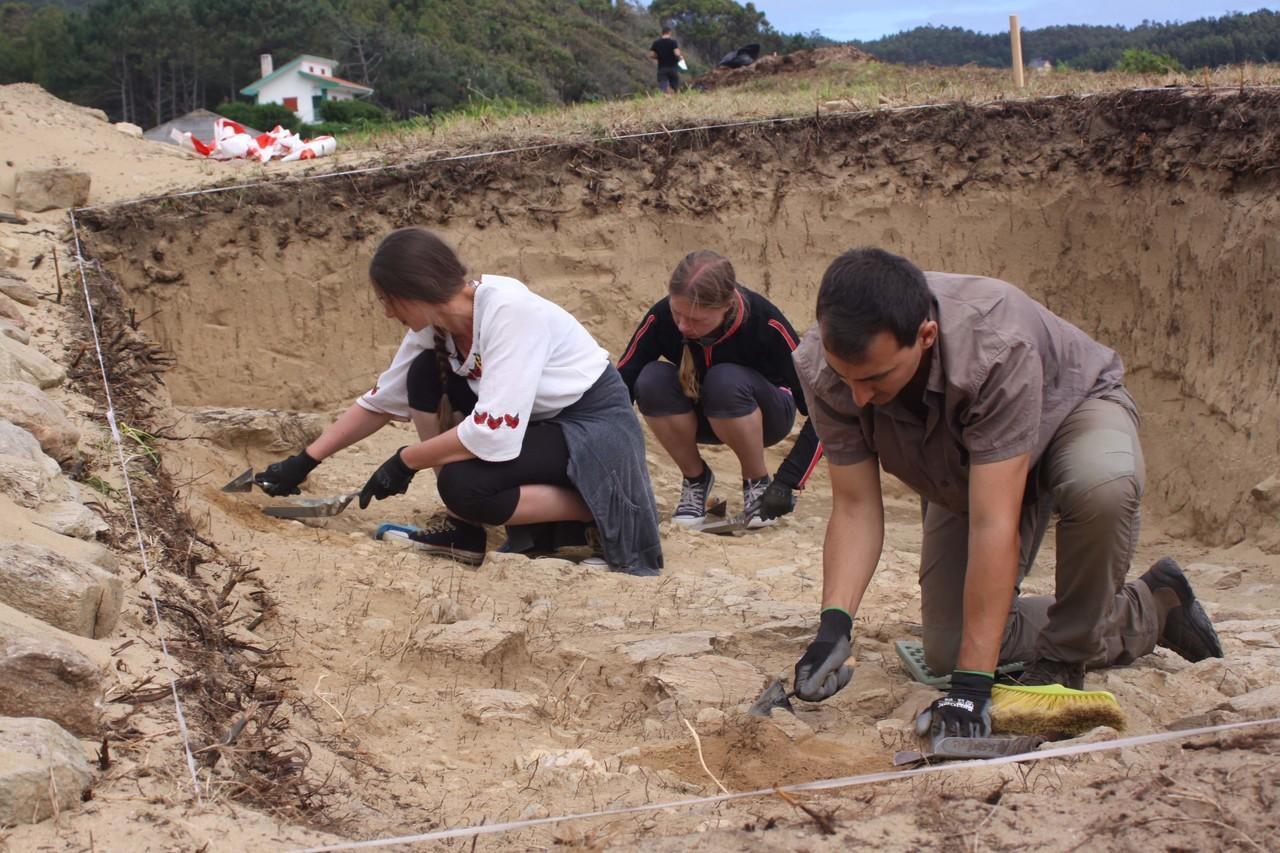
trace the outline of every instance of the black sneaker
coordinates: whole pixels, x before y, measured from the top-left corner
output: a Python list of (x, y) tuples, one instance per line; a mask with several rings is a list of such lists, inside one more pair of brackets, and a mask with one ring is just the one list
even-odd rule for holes
[(1043, 658), (1033, 662), (1020, 674), (1013, 678), (1018, 685), (1030, 687), (1046, 686), (1055, 684), (1076, 690), (1083, 690), (1085, 669), (1082, 663), (1072, 664)]
[(1164, 628), (1156, 644), (1170, 649), (1185, 659), (1193, 663), (1209, 658), (1223, 658), (1222, 646), (1210, 619), (1197, 599), (1186, 576), (1176, 561), (1169, 557), (1162, 557), (1140, 578), (1152, 592), (1164, 588), (1173, 589), (1180, 603), (1167, 613)]
[(685, 527), (696, 527), (702, 525), (706, 520), (707, 503), (715, 483), (715, 477), (709, 466), (704, 464), (704, 472), (696, 479), (683, 478), (681, 496), (672, 518), (675, 523)]
[(409, 534), (409, 539), (422, 551), (448, 557), (464, 564), (478, 566), (484, 561), (486, 547), (486, 536), (484, 528), (449, 516), (443, 516), (433, 520), (421, 529)]

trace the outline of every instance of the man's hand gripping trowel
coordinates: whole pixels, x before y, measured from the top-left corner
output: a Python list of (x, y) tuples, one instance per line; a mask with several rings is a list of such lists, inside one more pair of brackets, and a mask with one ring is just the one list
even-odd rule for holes
[(899, 751), (893, 757), (894, 767), (934, 763), (947, 760), (964, 760), (987, 759), (1020, 754), (1034, 751), (1047, 739), (1037, 735), (969, 737), (947, 734), (940, 719), (935, 719), (929, 708), (918, 714), (915, 725), (916, 734), (924, 743), (924, 749)]
[[(351, 492), (340, 495), (322, 498), (301, 498), (282, 504), (262, 507), (263, 513), (273, 517), (297, 519), (334, 516), (342, 512), (361, 493)], [(246, 493), (251, 491), (254, 485), (262, 486), (255, 479), (253, 468), (249, 468), (223, 486), (221, 491), (231, 493)]]

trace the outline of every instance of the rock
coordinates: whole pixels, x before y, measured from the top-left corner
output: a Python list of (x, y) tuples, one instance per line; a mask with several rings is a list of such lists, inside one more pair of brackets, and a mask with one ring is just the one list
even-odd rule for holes
[(813, 729), (801, 720), (793, 713), (781, 708), (774, 708), (770, 713), (769, 720), (772, 725), (783, 733), (790, 740), (794, 742), (800, 742), (814, 737), (815, 733)]
[(1280, 716), (1280, 684), (1274, 684), (1232, 698), (1218, 707), (1222, 710), (1231, 711), (1249, 718), (1257, 719)]
[(0, 335), (15, 341), (21, 344), (29, 344), (30, 340), (30, 336), (21, 325), (11, 319), (0, 316)]
[(1193, 563), (1187, 565), (1185, 571), (1193, 586), (1211, 586), (1217, 589), (1231, 589), (1237, 587), (1243, 579), (1243, 570), (1235, 567), (1226, 567), (1204, 563)]
[(532, 722), (538, 717), (538, 703), (534, 696), (513, 691), (498, 689), (459, 690), (457, 701), (462, 710), (463, 717), (477, 723), (481, 723), (491, 720), (514, 720)]
[(96, 513), (88, 507), (75, 501), (58, 501), (40, 507), (36, 523), (48, 529), (63, 535), (85, 540), (94, 540), (101, 534), (110, 530), (110, 526)]
[(920, 712), (930, 705), (933, 701), (941, 696), (941, 692), (931, 687), (913, 682), (907, 695), (895, 710), (888, 714), (889, 718), (914, 721)]
[(1280, 473), (1266, 479), (1252, 488), (1250, 494), (1251, 498), (1269, 509), (1280, 509)]
[(21, 304), (30, 307), (36, 306), (39, 301), (38, 292), (29, 284), (22, 279), (9, 278), (7, 274), (0, 276), (0, 293)]
[[(57, 469), (57, 464), (43, 452), (37, 439), (28, 431), (0, 417), (0, 454), (14, 456), (40, 463), (41, 466), (47, 469), (50, 462)], [(59, 471), (51, 471), (51, 476)]]
[(18, 541), (48, 548), (65, 557), (90, 563), (110, 571), (115, 569), (117, 561), (114, 553), (104, 545), (59, 534), (38, 524), (40, 516), (37, 511), (22, 507), (6, 496), (0, 494), (0, 541)]
[(60, 366), (34, 348), (7, 336), (0, 335), (0, 380), (7, 381), (30, 382), (43, 389), (60, 385), (66, 378), (65, 370)]
[(1107, 726), (1098, 726), (1074, 738), (1056, 741), (1048, 741), (1040, 745), (1037, 749), (1044, 750), (1105, 742), (1116, 740), (1119, 736), (1119, 732), (1114, 728)]
[(135, 124), (122, 121), (113, 123), (113, 126), (116, 130), (127, 135), (139, 138), (143, 138), (144, 133), (142, 128)]
[(1264, 631), (1254, 631), (1250, 632), (1243, 632), (1236, 635), (1235, 639), (1249, 646), (1269, 648), (1276, 648), (1280, 647), (1280, 643), (1277, 643), (1275, 634)]
[(99, 734), (104, 692), (103, 670), (110, 657), (107, 651), (49, 626), (30, 616), (0, 603), (0, 716), (34, 716), (52, 720), (74, 734), (85, 737), (95, 737)]
[(16, 718), (0, 718), (0, 826), (34, 823), (77, 807), (92, 780), (92, 773), (78, 739), (48, 719), (20, 717)]
[(706, 655), (695, 658), (670, 658), (662, 660), (656, 667), (651, 677), (652, 683), (681, 705), (734, 705), (754, 699), (763, 687), (764, 677), (760, 670), (746, 662), (722, 656)]
[(14, 202), (16, 207), (33, 212), (39, 212), (59, 208), (77, 207), (85, 205), (89, 201), (90, 175), (82, 171), (59, 167), (47, 169), (18, 171), (15, 178)]
[(91, 564), (66, 558), (51, 550), (28, 544), (0, 543), (0, 601), (70, 633), (95, 638), (107, 636), (115, 626), (122, 606), (122, 584), (117, 576)]
[(699, 710), (696, 718), (697, 728), (701, 733), (710, 734), (718, 734), (723, 731), (726, 719), (726, 714), (718, 708), (707, 707)]
[(29, 508), (35, 508), (40, 504), (48, 484), (49, 476), (42, 466), (28, 459), (6, 454), (0, 454), (0, 493), (6, 495), (20, 505)]
[(595, 760), (590, 751), (583, 749), (550, 750), (539, 748), (516, 759), (515, 765), (517, 770), (527, 770), (536, 766), (535, 773), (547, 770), (573, 776), (603, 776), (607, 772), (603, 763)]
[(64, 463), (74, 458), (80, 435), (78, 430), (55, 403), (37, 387), (26, 382), (0, 381), (0, 417), (30, 432), (38, 441), (45, 452), (59, 462)]
[(184, 272), (181, 270), (162, 267), (148, 259), (143, 262), (143, 270), (149, 279), (155, 282), (164, 284), (180, 282), (184, 277)]
[(20, 329), (26, 329), (26, 322), (16, 302), (6, 296), (0, 294), (0, 317), (12, 323)]
[(710, 631), (699, 631), (690, 633), (669, 635), (641, 640), (618, 645), (616, 649), (620, 652), (633, 664), (641, 664), (669, 656), (690, 656), (712, 651), (712, 641), (716, 635)]
[(273, 452), (294, 451), (312, 442), (328, 424), (328, 419), (318, 414), (287, 411), (206, 407), (186, 409), (201, 434), (222, 446), (234, 449), (249, 447)]
[(464, 620), (445, 625), (435, 625), (424, 628), (415, 635), (414, 642), (419, 652), (424, 655), (440, 655), (467, 661), (481, 662), (487, 664), (498, 663), (508, 655), (522, 653), (524, 646), (524, 630), (504, 627), (485, 620)]
[(0, 494), (0, 542), (22, 542), (47, 548), (73, 560), (81, 560), (112, 572), (116, 567), (115, 553), (103, 544), (65, 536), (37, 524), (41, 512), (18, 505), (10, 498)]

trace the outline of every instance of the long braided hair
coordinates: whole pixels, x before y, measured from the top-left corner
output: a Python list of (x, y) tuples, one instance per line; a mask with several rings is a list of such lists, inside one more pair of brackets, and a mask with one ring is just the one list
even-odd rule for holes
[[(672, 273), (668, 290), (669, 294), (687, 299), (695, 306), (716, 309), (727, 307), (726, 324), (732, 324), (737, 318), (739, 302), (735, 297), (737, 287), (735, 270), (728, 259), (711, 250), (699, 250), (690, 253), (683, 258)], [(690, 347), (685, 342), (679, 367), (679, 377), (683, 393), (696, 401), (700, 395), (700, 385)]]
[[(369, 275), (373, 286), (384, 295), (439, 305), (448, 302), (466, 286), (466, 269), (453, 250), (438, 234), (420, 226), (412, 226), (395, 230), (386, 236), (378, 246), (370, 263)], [(454, 414), (446, 392), (448, 378), (451, 370), (444, 333), (437, 329), (434, 333), (434, 349), (440, 380), (441, 394), (437, 414), (441, 432), (452, 426)]]

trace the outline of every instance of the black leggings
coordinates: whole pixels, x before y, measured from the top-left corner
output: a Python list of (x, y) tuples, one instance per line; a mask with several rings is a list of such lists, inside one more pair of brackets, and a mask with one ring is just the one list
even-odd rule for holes
[[(498, 462), (470, 459), (444, 465), (437, 474), (437, 487), (441, 498), (450, 511), (461, 518), (473, 522), (492, 525), (504, 525), (516, 511), (522, 485), (541, 484), (574, 488), (568, 477), (569, 452), (560, 425), (547, 421), (529, 423), (519, 456), (509, 461)], [(443, 389), (434, 351), (427, 350), (417, 357), (410, 368), (407, 381), (410, 408), (433, 414), (437, 409), (442, 393), (446, 393), (456, 412), (470, 414), (477, 401), (466, 380), (450, 371)]]

